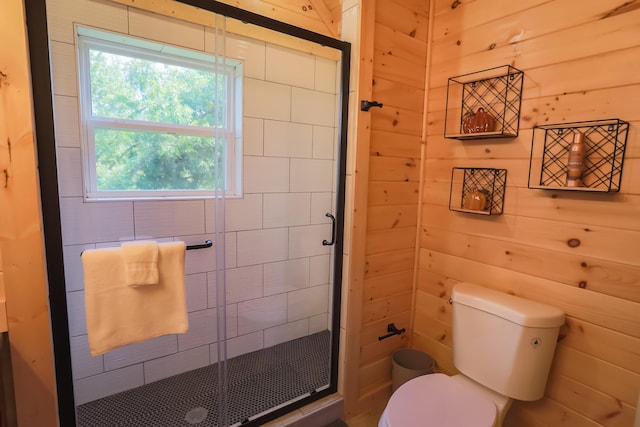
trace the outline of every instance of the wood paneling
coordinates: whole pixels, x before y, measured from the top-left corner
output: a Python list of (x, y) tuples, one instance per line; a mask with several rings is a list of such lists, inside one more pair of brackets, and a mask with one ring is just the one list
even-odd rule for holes
[(401, 227), (414, 226), (417, 224), (417, 211), (415, 205), (392, 205), (390, 206), (371, 206), (368, 210), (368, 218), (367, 225), (369, 230), (377, 230), (392, 229)]
[[(640, 145), (640, 110), (636, 101), (640, 94), (640, 77), (634, 70), (640, 66), (640, 6), (639, 2), (563, 1), (534, 0), (508, 3), (495, 0), (452, 2), (437, 0), (435, 6), (432, 68), (427, 89), (427, 133), (422, 217), (418, 219), (420, 238), (420, 254), (413, 345), (432, 355), (446, 372), (454, 372), (449, 336), (451, 317), (447, 303), (453, 284), (465, 280), (558, 307), (568, 315), (562, 330), (544, 399), (537, 402), (514, 402), (504, 426), (631, 426), (640, 392), (640, 253), (634, 247), (640, 239), (639, 159)], [(620, 193), (613, 194), (531, 190), (527, 186), (532, 129), (536, 124), (615, 118), (631, 121)], [(509, 63), (524, 71), (525, 79), (519, 137), (505, 140), (453, 141), (442, 137), (446, 100), (446, 85), (448, 77)], [(451, 171), (453, 166), (492, 167), (508, 169), (504, 214), (494, 218), (448, 211)], [(579, 247), (569, 247), (568, 239), (580, 239)]]
[[(351, 209), (344, 214), (350, 219), (351, 229), (347, 231), (350, 239), (345, 242), (348, 253), (347, 275), (343, 281), (343, 314), (344, 323), (343, 341), (344, 361), (341, 365), (343, 375), (341, 381), (343, 385), (341, 391), (344, 396), (344, 409), (346, 416), (351, 416), (359, 412), (362, 395), (359, 378), (359, 373), (363, 363), (361, 359), (362, 352), (361, 335), (363, 327), (362, 320), (365, 281), (372, 272), (379, 270), (381, 275), (388, 274), (376, 259), (370, 260), (365, 254), (367, 230), (367, 207), (371, 198), (368, 190), (369, 180), (371, 115), (362, 111), (351, 103), (350, 110), (351, 131), (356, 135), (348, 140), (353, 145), (350, 149), (350, 163), (354, 165), (351, 178), (352, 188), (346, 190), (352, 194), (352, 203), (347, 205)], [(350, 96), (350, 100), (372, 100), (374, 35), (370, 29), (375, 23), (376, 0), (360, 4), (354, 9), (359, 17), (348, 20), (356, 27), (347, 33), (354, 34), (355, 48), (352, 55), (353, 70), (357, 70), (355, 93)]]
[(24, 22), (25, 18), (23, 1), (10, 0), (2, 3), (0, 14), (0, 71), (0, 193), (0, 248), (2, 254), (0, 270), (5, 283), (8, 332), (11, 357), (11, 367), (15, 394), (17, 422), (21, 426), (57, 426), (56, 396), (47, 293), (47, 289), (41, 221), (40, 199), (36, 158), (36, 142), (34, 138), (30, 75), (28, 66), (29, 60)]
[[(354, 412), (347, 411), (347, 417), (359, 412), (370, 411), (370, 406), (385, 400), (390, 395), (391, 383), (390, 357), (394, 350), (409, 345), (412, 307), (415, 296), (413, 291), (416, 259), (417, 226), (419, 222), (419, 185), (421, 178), (421, 157), (424, 150), (424, 121), (429, 2), (414, 0), (376, 1), (372, 16), (370, 8), (374, 2), (361, 2), (363, 32), (373, 36), (370, 61), (361, 63), (365, 72), (360, 71), (359, 79), (372, 83), (372, 98), (359, 98), (374, 100), (383, 104), (383, 108), (372, 108), (367, 114), (370, 118), (370, 129), (367, 141), (357, 140), (358, 149), (368, 145), (369, 153), (366, 217), (367, 233), (352, 244), (366, 247), (365, 276), (362, 292), (360, 350), (358, 375), (352, 379), (358, 384), (358, 394)], [(387, 334), (386, 326), (389, 322), (407, 330), (405, 334), (379, 341), (378, 337)]]

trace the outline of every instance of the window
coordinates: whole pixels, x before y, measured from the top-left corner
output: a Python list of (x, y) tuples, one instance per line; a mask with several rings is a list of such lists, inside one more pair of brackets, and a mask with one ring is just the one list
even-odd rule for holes
[(216, 194), (239, 195), (241, 156), (239, 140), (241, 121), (239, 96), (241, 92), (241, 64), (204, 53), (79, 27), (78, 32), (81, 116), (83, 133), (83, 163), (85, 195), (86, 199), (125, 198), (209, 197)]

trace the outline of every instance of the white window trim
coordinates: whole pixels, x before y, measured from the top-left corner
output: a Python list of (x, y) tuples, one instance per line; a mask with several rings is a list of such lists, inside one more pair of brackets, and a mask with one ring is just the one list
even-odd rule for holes
[[(79, 92), (83, 185), (84, 201), (156, 199), (211, 198), (216, 196), (235, 197), (242, 196), (242, 62), (225, 58), (222, 72), (227, 74), (229, 83), (226, 90), (229, 95), (225, 111), (226, 123), (225, 129), (216, 129), (204, 126), (196, 126), (92, 116), (91, 100), (89, 52), (90, 48), (117, 54), (135, 55), (140, 58), (209, 71), (222, 71), (215, 66), (215, 62), (220, 60), (212, 54), (135, 38), (129, 36), (77, 26)], [(226, 191), (216, 190), (149, 190), (101, 191), (97, 189), (95, 148), (93, 128), (136, 130), (199, 136), (215, 136), (217, 132), (223, 131), (226, 143), (224, 150), (226, 173), (225, 179)]]

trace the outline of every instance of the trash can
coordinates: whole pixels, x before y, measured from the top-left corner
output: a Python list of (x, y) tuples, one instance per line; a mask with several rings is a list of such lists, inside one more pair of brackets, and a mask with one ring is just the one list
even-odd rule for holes
[(404, 383), (416, 377), (423, 375), (432, 373), (435, 366), (435, 361), (425, 353), (414, 349), (399, 349), (392, 354), (392, 391), (394, 392)]

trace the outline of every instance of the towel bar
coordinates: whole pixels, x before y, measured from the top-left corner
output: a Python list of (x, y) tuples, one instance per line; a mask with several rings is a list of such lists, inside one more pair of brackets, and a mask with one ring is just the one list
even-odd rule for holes
[(191, 250), (207, 248), (212, 247), (213, 244), (211, 240), (206, 240), (204, 243), (200, 244), (194, 244), (188, 245), (186, 246), (186, 250)]
[[(207, 239), (204, 243), (198, 244), (196, 244), (186, 245), (186, 250), (190, 250), (201, 249), (212, 247), (213, 244), (211, 240)], [(82, 255), (83, 251), (79, 254)]]

